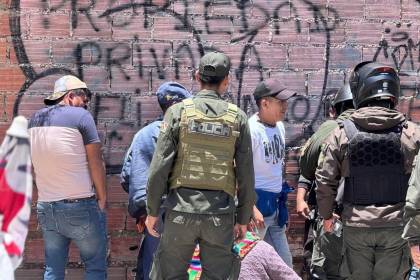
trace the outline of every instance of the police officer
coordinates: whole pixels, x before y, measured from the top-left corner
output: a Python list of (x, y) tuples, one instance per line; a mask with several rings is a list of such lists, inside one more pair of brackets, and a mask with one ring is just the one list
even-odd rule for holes
[[(338, 116), (336, 120), (329, 120), (323, 123), (319, 128), (316, 133), (311, 136), (303, 147), (300, 159), (300, 174), (296, 202), (297, 213), (307, 219), (305, 223), (311, 223), (305, 227), (313, 232), (307, 234), (313, 236), (313, 250), (311, 258), (310, 270), (312, 279), (341, 279), (339, 275), (339, 268), (341, 257), (342, 237), (331, 233), (323, 234), (323, 225), (321, 220), (317, 218), (317, 211), (315, 195), (315, 172), (321, 150), (322, 144), (332, 132), (332, 131), (338, 127), (338, 124), (349, 118), (354, 111), (353, 100), (349, 84), (345, 83), (338, 91), (331, 102), (333, 115)], [(314, 216), (310, 219), (309, 215), (311, 207), (313, 210)], [(304, 200), (308, 193), (308, 201)], [(306, 243), (304, 247), (310, 247)]]
[[(254, 175), (250, 134), (246, 114), (235, 105), (222, 100), (220, 95), (224, 93), (228, 85), (228, 76), (230, 68), (229, 58), (222, 53), (211, 52), (201, 58), (196, 77), (202, 90), (192, 99), (187, 99), (169, 108), (165, 114), (156, 148), (149, 171), (146, 226), (150, 234), (158, 236), (157, 224), (162, 194), (169, 190), (165, 203), (166, 210), (164, 228), (152, 268), (151, 279), (187, 279), (187, 269), (196, 244), (199, 244), (203, 279), (228, 279), (235, 261), (231, 251), (234, 239), (243, 237), (252, 214), (252, 209), (255, 202)], [(235, 194), (239, 203), (235, 207)]]
[(403, 114), (395, 110), (400, 92), (399, 77), (394, 69), (382, 64), (371, 62), (364, 62), (357, 65), (353, 71), (349, 80), (356, 111), (335, 130), (325, 143), (316, 172), (316, 194), (320, 214), (324, 219), (324, 228), (328, 233), (333, 230), (335, 220), (333, 216), (334, 202), (340, 177), (345, 177), (342, 219), (344, 224), (343, 237), (343, 261), (340, 275), (346, 279), (371, 280), (403, 279), (409, 268), (409, 255), (407, 242), (401, 238), (403, 227), (403, 208), (407, 191), (412, 162), (419, 149), (420, 134), (415, 124), (406, 120)]

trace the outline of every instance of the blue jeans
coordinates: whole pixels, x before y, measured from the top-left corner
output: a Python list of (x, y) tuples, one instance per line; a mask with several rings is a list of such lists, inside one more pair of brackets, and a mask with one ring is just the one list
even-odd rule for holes
[(286, 225), (282, 226), (283, 227), (278, 226), (278, 213), (277, 211), (271, 216), (264, 217), (265, 228), (263, 230), (259, 230), (258, 236), (272, 246), (273, 246), (276, 251), (285, 263), (291, 268), (293, 268), (292, 256), (289, 247), (286, 234)]
[[(149, 275), (152, 267), (154, 256), (160, 241), (160, 238), (154, 237), (148, 233), (147, 228), (145, 228), (144, 233), (144, 238), (141, 244), (137, 260), (137, 265), (136, 280), (150, 280)], [(159, 216), (158, 232), (162, 233), (163, 229), (164, 212), (161, 208)]]
[(136, 280), (149, 280), (149, 275), (152, 266), (154, 254), (156, 251), (159, 244), (160, 238), (154, 237), (147, 232), (147, 229), (145, 229), (145, 236), (142, 242), (139, 252), (137, 260), (137, 267)]
[(96, 201), (93, 197), (92, 199), (77, 201), (79, 202), (66, 203), (62, 201), (54, 202), (38, 202), (37, 207), (38, 221), (43, 233), (45, 257), (45, 265), (44, 280), (51, 280), (64, 279), (65, 273), (65, 267), (68, 261), (68, 255), (70, 242), (73, 241), (80, 251), (80, 256), (85, 266), (85, 271), (84, 278), (90, 280), (99, 280), (106, 279), (107, 275), (107, 270), (106, 256), (107, 248), (106, 225), (106, 216), (104, 212), (100, 210)]

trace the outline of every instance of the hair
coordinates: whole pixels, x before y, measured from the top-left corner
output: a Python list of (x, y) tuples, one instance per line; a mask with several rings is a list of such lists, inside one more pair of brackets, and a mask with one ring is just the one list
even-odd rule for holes
[(207, 76), (200, 74), (199, 73), (199, 77), (200, 81), (205, 88), (205, 86), (212, 87), (217, 87), (222, 83), (226, 76), (221, 77)]
[(179, 102), (177, 101), (172, 102), (163, 104), (162, 104), (158, 102), (161, 109), (164, 114), (166, 112), (168, 108), (177, 103)]
[(77, 89), (70, 90), (67, 92), (72, 92), (77, 96), (85, 95), (89, 98), (87, 99), (91, 99), (92, 95), (92, 94), (88, 89), (84, 88), (79, 88)]
[(349, 109), (354, 109), (354, 107), (353, 100), (346, 100), (348, 101), (341, 102), (335, 105), (334, 108), (337, 115), (339, 115), (345, 111)]

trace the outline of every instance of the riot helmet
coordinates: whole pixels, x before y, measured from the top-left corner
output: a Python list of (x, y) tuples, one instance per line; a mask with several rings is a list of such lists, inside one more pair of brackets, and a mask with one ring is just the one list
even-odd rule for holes
[(399, 77), (395, 69), (389, 66), (379, 63), (369, 61), (360, 63), (355, 67), (350, 76), (349, 82), (350, 84), (350, 89), (353, 95), (353, 102), (356, 109), (361, 107), (368, 106), (371, 101), (385, 101), (390, 104), (391, 108), (393, 108), (397, 105), (400, 92), (400, 82)]
[(353, 109), (354, 107), (353, 102), (353, 98), (352, 93), (350, 89), (350, 85), (347, 81), (337, 92), (334, 97), (334, 98), (331, 103), (331, 104), (334, 108), (337, 115), (339, 115), (343, 112), (349, 109)]

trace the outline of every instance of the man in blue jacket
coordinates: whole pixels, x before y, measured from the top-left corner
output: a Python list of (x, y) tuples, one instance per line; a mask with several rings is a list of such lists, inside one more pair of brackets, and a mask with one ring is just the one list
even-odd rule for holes
[[(126, 155), (121, 175), (121, 183), (123, 187), (129, 194), (129, 200), (128, 211), (131, 216), (136, 219), (137, 228), (140, 233), (146, 233), (140, 248), (138, 258), (136, 280), (145, 279), (149, 279), (149, 274), (153, 259), (153, 255), (159, 243), (159, 239), (150, 235), (145, 227), (144, 223), (147, 215), (146, 208), (146, 188), (149, 166), (152, 159), (160, 129), (162, 117), (146, 126), (137, 132)], [(190, 93), (180, 84), (173, 82), (166, 82), (159, 87), (157, 94), (158, 101), (163, 113), (172, 105), (181, 101), (186, 98), (190, 97)]]

